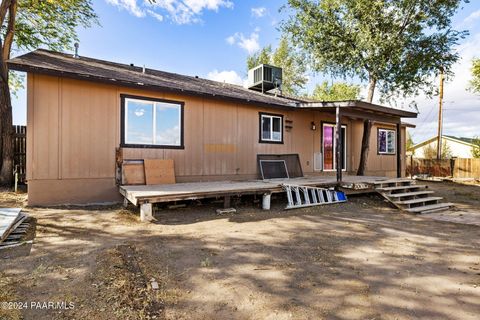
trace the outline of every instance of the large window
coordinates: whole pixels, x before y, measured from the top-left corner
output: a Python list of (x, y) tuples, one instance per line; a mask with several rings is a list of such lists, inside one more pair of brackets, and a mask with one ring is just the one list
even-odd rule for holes
[(262, 113), (260, 113), (260, 137), (259, 141), (265, 143), (283, 143), (283, 115), (277, 115)]
[(183, 148), (183, 103), (170, 101), (122, 95), (122, 113), (123, 117), (122, 130), (122, 145), (126, 146), (139, 147)]
[(395, 130), (385, 129), (378, 129), (378, 153), (381, 154), (395, 154), (396, 152), (396, 132)]

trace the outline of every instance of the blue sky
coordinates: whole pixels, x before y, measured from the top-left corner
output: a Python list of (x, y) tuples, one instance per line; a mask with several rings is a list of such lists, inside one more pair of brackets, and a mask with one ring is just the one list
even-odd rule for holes
[[(156, 0), (157, 5), (153, 6), (142, 0), (94, 0), (94, 8), (99, 16), (101, 26), (79, 30), (80, 46), (80, 55), (125, 63), (132, 63), (157, 69), (235, 83), (242, 83), (246, 76), (245, 61), (248, 54), (267, 44), (277, 45), (280, 35), (278, 24), (285, 15), (278, 10), (287, 1), (273, 0), (256, 1), (252, 0)], [(480, 1), (474, 0), (459, 11), (454, 20), (455, 27), (470, 30), (470, 36), (464, 40), (458, 49), (462, 59), (455, 67), (456, 77), (446, 84), (445, 95), (445, 134), (468, 136), (480, 135), (480, 97), (467, 92), (465, 88), (470, 76), (469, 72), (470, 60), (475, 55), (480, 55)], [(415, 99), (419, 104), (420, 113), (419, 118), (411, 121), (419, 127), (412, 131), (415, 142), (436, 134), (437, 99), (431, 100), (421, 96)], [(25, 93), (23, 89), (14, 100), (14, 124), (25, 124)], [(312, 77), (308, 87), (311, 90), (316, 82), (324, 78), (320, 75)]]

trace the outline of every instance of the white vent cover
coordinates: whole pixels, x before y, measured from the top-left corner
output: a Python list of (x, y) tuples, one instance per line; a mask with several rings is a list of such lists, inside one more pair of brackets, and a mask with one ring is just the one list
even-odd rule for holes
[(314, 170), (317, 171), (321, 171), (322, 169), (322, 153), (320, 152), (316, 152), (318, 153), (314, 153)]

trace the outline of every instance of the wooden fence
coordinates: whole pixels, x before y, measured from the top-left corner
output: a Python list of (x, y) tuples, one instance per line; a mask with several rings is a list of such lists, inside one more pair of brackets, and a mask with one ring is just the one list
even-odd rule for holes
[(27, 127), (19, 125), (14, 125), (14, 169), (18, 174), (18, 179), (19, 183), (24, 183), (26, 176), (26, 131)]
[(464, 158), (444, 159), (440, 160), (434, 159), (418, 159), (413, 157), (407, 157), (407, 175), (413, 175), (426, 174), (430, 176), (441, 177), (466, 178), (480, 178), (480, 159), (470, 158)]

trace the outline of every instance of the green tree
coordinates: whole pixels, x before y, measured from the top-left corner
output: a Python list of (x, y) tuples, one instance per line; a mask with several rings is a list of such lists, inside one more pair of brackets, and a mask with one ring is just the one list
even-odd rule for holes
[(407, 133), (407, 137), (406, 146), (406, 150), (410, 150), (415, 144), (413, 140), (410, 132), (408, 130)]
[[(451, 48), (468, 33), (454, 30), (451, 26), (451, 19), (462, 2), (468, 0), (398, 0), (394, 1), (376, 0), (289, 0), (285, 8), (291, 12), (289, 18), (283, 22), (281, 27), (286, 36), (301, 47), (307, 55), (314, 71), (326, 72), (334, 76), (349, 77), (355, 76), (369, 83), (367, 102), (372, 102), (376, 88), (380, 91), (382, 98), (387, 100), (398, 94), (406, 96), (415, 95), (421, 92), (431, 95), (435, 92), (436, 81), (433, 76), (443, 69), (447, 74), (451, 74), (451, 68), (460, 56)], [(371, 122), (365, 121), (358, 175), (364, 174), (370, 140)]]
[(273, 55), (272, 46), (270, 45), (264, 47), (258, 51), (247, 57), (247, 70), (249, 70), (261, 64), (268, 64), (272, 63), (272, 57)]
[(472, 74), (472, 78), (470, 82), (470, 88), (473, 92), (480, 93), (480, 60), (479, 58), (475, 58), (472, 62), (472, 68), (471, 70)]
[[(437, 142), (426, 145), (426, 146), (423, 147), (424, 158), (427, 159), (437, 159)], [(452, 152), (450, 146), (445, 142), (447, 141), (443, 141), (442, 145), (441, 158), (444, 159), (448, 159), (452, 158)]]
[(349, 84), (341, 82), (336, 82), (329, 85), (327, 81), (325, 81), (320, 84), (317, 84), (312, 94), (312, 98), (316, 100), (327, 101), (357, 100), (359, 99), (360, 90), (360, 86), (356, 85)]
[(472, 150), (471, 152), (473, 157), (476, 158), (480, 158), (480, 139), (478, 136), (474, 138), (472, 142), (475, 146)]
[(265, 47), (252, 55), (247, 57), (247, 69), (250, 69), (260, 64), (269, 64), (283, 68), (282, 90), (285, 94), (292, 95), (299, 95), (299, 91), (303, 89), (308, 80), (306, 76), (307, 67), (302, 53), (298, 52), (288, 41), (284, 36), (280, 41), (278, 46), (275, 51), (273, 51), (271, 45)]
[(12, 52), (19, 52), (31, 50), (40, 47), (44, 47), (54, 50), (63, 50), (71, 47), (74, 41), (77, 41), (77, 26), (88, 27), (93, 23), (97, 23), (97, 17), (93, 10), (91, 0), (1, 0), (0, 7), (0, 128), (0, 185), (11, 185), (13, 177), (13, 141), (12, 110), (9, 83), (13, 86), (13, 90), (18, 87), (21, 80), (18, 75), (11, 76), (6, 62), (10, 57)]

